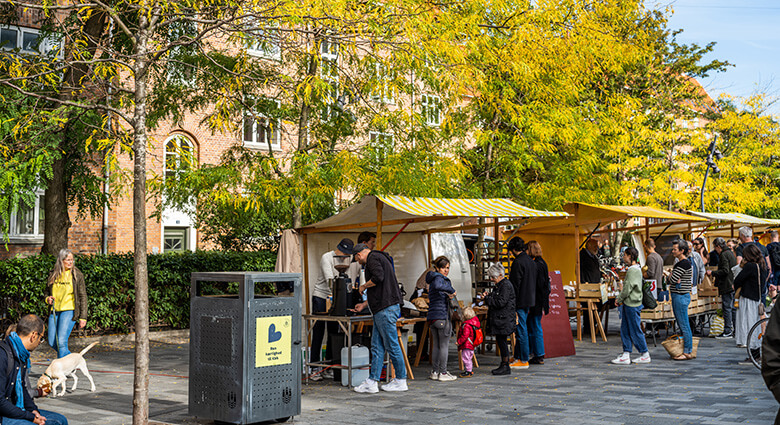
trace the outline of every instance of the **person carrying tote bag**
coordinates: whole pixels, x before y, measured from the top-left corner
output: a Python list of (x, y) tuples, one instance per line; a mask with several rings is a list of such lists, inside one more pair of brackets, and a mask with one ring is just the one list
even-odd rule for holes
[(753, 245), (747, 245), (744, 250), (745, 258), (742, 270), (736, 277), (734, 281), (735, 295), (735, 307), (737, 307), (735, 334), (736, 343), (738, 347), (745, 347), (749, 342), (752, 349), (757, 349), (759, 344), (757, 340), (748, 342), (747, 337), (750, 329), (757, 322), (761, 316), (761, 279), (763, 272), (761, 265), (764, 259), (759, 249)]

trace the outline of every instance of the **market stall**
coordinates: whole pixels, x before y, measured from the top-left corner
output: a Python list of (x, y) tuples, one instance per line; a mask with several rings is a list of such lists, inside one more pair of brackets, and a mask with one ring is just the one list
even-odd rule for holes
[[(563, 209), (572, 216), (565, 219), (557, 219), (542, 223), (529, 223), (514, 230), (509, 236), (516, 234), (527, 240), (537, 240), (543, 247), (545, 259), (551, 270), (559, 270), (565, 287), (574, 288), (566, 297), (576, 305), (578, 339), (581, 339), (582, 315), (593, 316), (595, 305), (606, 304), (609, 298), (614, 298), (616, 289), (605, 285), (581, 283), (579, 252), (588, 238), (594, 235), (615, 232), (628, 232), (634, 234), (635, 245), (641, 246), (642, 239), (648, 237), (657, 229), (662, 229), (671, 225), (686, 225), (690, 223), (707, 223), (708, 219), (691, 215), (642, 206), (626, 206), (598, 205), (583, 203), (568, 203)], [(596, 342), (596, 330), (606, 341), (606, 333), (603, 329), (600, 319), (590, 320), (592, 342)], [(614, 224), (622, 221), (629, 224), (619, 226)], [(644, 256), (640, 254), (640, 263), (644, 265)]]
[[(515, 203), (507, 199), (461, 199), (413, 198), (398, 196), (365, 196), (357, 203), (335, 215), (319, 222), (297, 229), (301, 252), (305, 294), (305, 310), (310, 321), (317, 321), (311, 314), (310, 296), (320, 268), (320, 257), (325, 253), (334, 249), (341, 239), (349, 238), (355, 241), (360, 233), (366, 231), (376, 233), (376, 249), (385, 251), (392, 256), (396, 276), (407, 294), (413, 291), (417, 280), (436, 256), (447, 255), (451, 262), (449, 277), (458, 294), (458, 299), (466, 305), (470, 305), (472, 301), (472, 278), (464, 243), (459, 234), (461, 230), (481, 227), (491, 227), (495, 229), (504, 224), (525, 224), (531, 222), (540, 222), (569, 216), (564, 212), (552, 212), (535, 210)], [(468, 224), (485, 217), (485, 224)], [(404, 346), (403, 330), (399, 328), (399, 338)]]

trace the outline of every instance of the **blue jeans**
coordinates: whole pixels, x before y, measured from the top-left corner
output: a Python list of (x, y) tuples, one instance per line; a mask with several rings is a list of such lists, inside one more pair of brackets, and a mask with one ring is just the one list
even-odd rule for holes
[(48, 342), (50, 346), (58, 352), (58, 359), (70, 354), (68, 347), (68, 340), (73, 328), (75, 324), (73, 320), (74, 310), (65, 310), (67, 311), (54, 312), (49, 316), (48, 323)]
[(635, 346), (640, 354), (648, 351), (645, 337), (641, 329), (641, 324), (640, 313), (643, 307), (641, 305), (636, 307), (631, 307), (624, 305), (620, 305), (621, 325), (620, 334), (624, 352), (632, 352), (632, 345)]
[[(63, 415), (49, 411), (43, 410), (39, 410), (39, 412), (42, 416), (46, 418), (46, 425), (68, 425), (68, 421)], [(13, 419), (4, 417), (0, 422), (4, 425), (29, 425), (34, 423), (23, 419)]]
[(735, 317), (736, 313), (733, 307), (734, 299), (735, 292), (733, 291), (726, 294), (721, 294), (722, 300), (722, 308), (724, 323), (724, 330), (723, 334), (726, 335), (733, 334), (734, 330)]
[(529, 309), (525, 308), (526, 309), (517, 309), (518, 322), (516, 332), (516, 344), (514, 356), (515, 359), (519, 359), (524, 362), (528, 362), (530, 355), (530, 349), (528, 331), (528, 326), (527, 324)]
[(397, 379), (406, 379), (406, 368), (398, 338), (396, 324), (397, 320), (400, 316), (400, 307), (397, 303), (373, 314), (373, 327), (371, 343), (371, 361), (370, 374), (369, 378), (376, 381), (380, 381), (385, 353), (387, 351), (394, 367)]
[(689, 321), (688, 312), (688, 307), (690, 303), (690, 293), (684, 294), (671, 293), (672, 306), (675, 319), (682, 332), (684, 349), (683, 350), (684, 353), (689, 354), (692, 352), (692, 334)]
[(543, 332), (541, 324), (542, 315), (529, 315), (527, 318), (527, 328), (529, 340), (529, 352), (535, 357), (543, 357), (545, 353), (544, 346)]

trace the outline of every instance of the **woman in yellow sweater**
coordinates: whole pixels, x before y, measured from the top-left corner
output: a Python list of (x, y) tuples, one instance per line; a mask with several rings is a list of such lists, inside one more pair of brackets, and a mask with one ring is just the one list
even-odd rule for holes
[(54, 269), (50, 274), (47, 283), (47, 289), (48, 295), (45, 302), (53, 306), (48, 321), (48, 344), (57, 351), (59, 359), (71, 353), (68, 348), (68, 339), (76, 322), (79, 321), (79, 328), (84, 328), (86, 324), (87, 312), (87, 298), (83, 274), (75, 267), (73, 254), (70, 250), (62, 249), (59, 253)]

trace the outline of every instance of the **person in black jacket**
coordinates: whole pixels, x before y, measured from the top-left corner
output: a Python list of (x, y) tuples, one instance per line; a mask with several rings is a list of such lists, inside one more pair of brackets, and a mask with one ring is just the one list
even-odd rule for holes
[[(27, 374), (30, 367), (30, 353), (37, 348), (43, 338), (44, 328), (44, 323), (39, 317), (33, 314), (28, 314), (21, 318), (16, 327), (16, 332), (11, 332), (6, 339), (0, 342), (0, 392), (0, 423), (7, 425), (43, 424), (52, 425), (67, 425), (68, 421), (63, 415), (39, 409), (34, 402), (27, 387)], [(11, 374), (6, 374), (9, 361), (11, 366)]]
[(768, 273), (764, 257), (758, 247), (753, 244), (747, 244), (744, 248), (744, 259), (741, 272), (734, 279), (735, 296), (738, 300), (738, 306), (735, 327), (735, 337), (737, 346), (745, 346), (749, 344), (751, 350), (758, 349), (758, 340), (746, 341), (750, 328), (760, 319), (759, 312), (759, 305), (762, 295), (762, 287)]
[[(762, 344), (761, 363), (762, 361), (761, 373), (767, 387), (772, 393), (777, 401), (780, 402), (780, 314), (771, 314), (763, 338)], [(780, 409), (775, 419), (775, 424), (780, 424)]]
[(580, 279), (585, 283), (600, 283), (601, 279), (600, 263), (597, 256), (598, 248), (598, 241), (594, 239), (589, 239), (586, 244), (586, 247), (580, 250)]
[(729, 339), (734, 337), (734, 326), (735, 312), (733, 307), (734, 301), (734, 275), (732, 269), (737, 263), (735, 255), (729, 248), (724, 238), (718, 237), (713, 242), (719, 263), (717, 271), (707, 271), (707, 274), (715, 277), (715, 283), (722, 300), (722, 307), (724, 322), (724, 333), (716, 338), (720, 339)]
[(536, 303), (537, 266), (533, 259), (526, 253), (526, 245), (521, 237), (513, 237), (508, 244), (508, 249), (515, 257), (511, 267), (509, 279), (515, 287), (515, 305), (517, 316), (516, 344), (514, 356), (515, 360), (510, 366), (516, 369), (525, 369), (529, 368), (530, 348), (527, 323), (529, 311)]
[(400, 307), (403, 302), (402, 297), (390, 256), (386, 252), (371, 250), (366, 244), (357, 244), (354, 248), (355, 255), (359, 263), (365, 266), (365, 276), (366, 282), (360, 285), (359, 289), (360, 293), (366, 292), (369, 309), (373, 315), (373, 327), (371, 343), (371, 364), (369, 378), (355, 389), (356, 392), (367, 393), (375, 393), (379, 391), (377, 383), (380, 379), (385, 351), (388, 352), (396, 372), (396, 378), (381, 388), (385, 391), (404, 391), (408, 389), (406, 381), (406, 368), (401, 348), (397, 336), (396, 323), (400, 315)]
[(490, 279), (495, 285), (491, 293), (484, 292), (483, 297), (488, 308), (488, 332), (496, 337), (496, 343), (501, 359), (500, 367), (491, 371), (492, 375), (507, 375), (511, 373), (510, 366), (510, 356), (507, 337), (515, 331), (515, 320), (516, 316), (515, 305), (515, 293), (514, 288), (510, 281), (505, 278), (505, 268), (498, 262), (489, 267), (487, 272)]
[(551, 291), (550, 280), (547, 263), (542, 257), (542, 249), (540, 245), (537, 241), (529, 241), (527, 245), (528, 247), (528, 254), (533, 258), (537, 268), (536, 290), (535, 291), (536, 300), (534, 306), (530, 308), (527, 323), (529, 339), (529, 345), (531, 357), (528, 364), (544, 364), (544, 340), (541, 322), (542, 316), (549, 313), (549, 296)]

